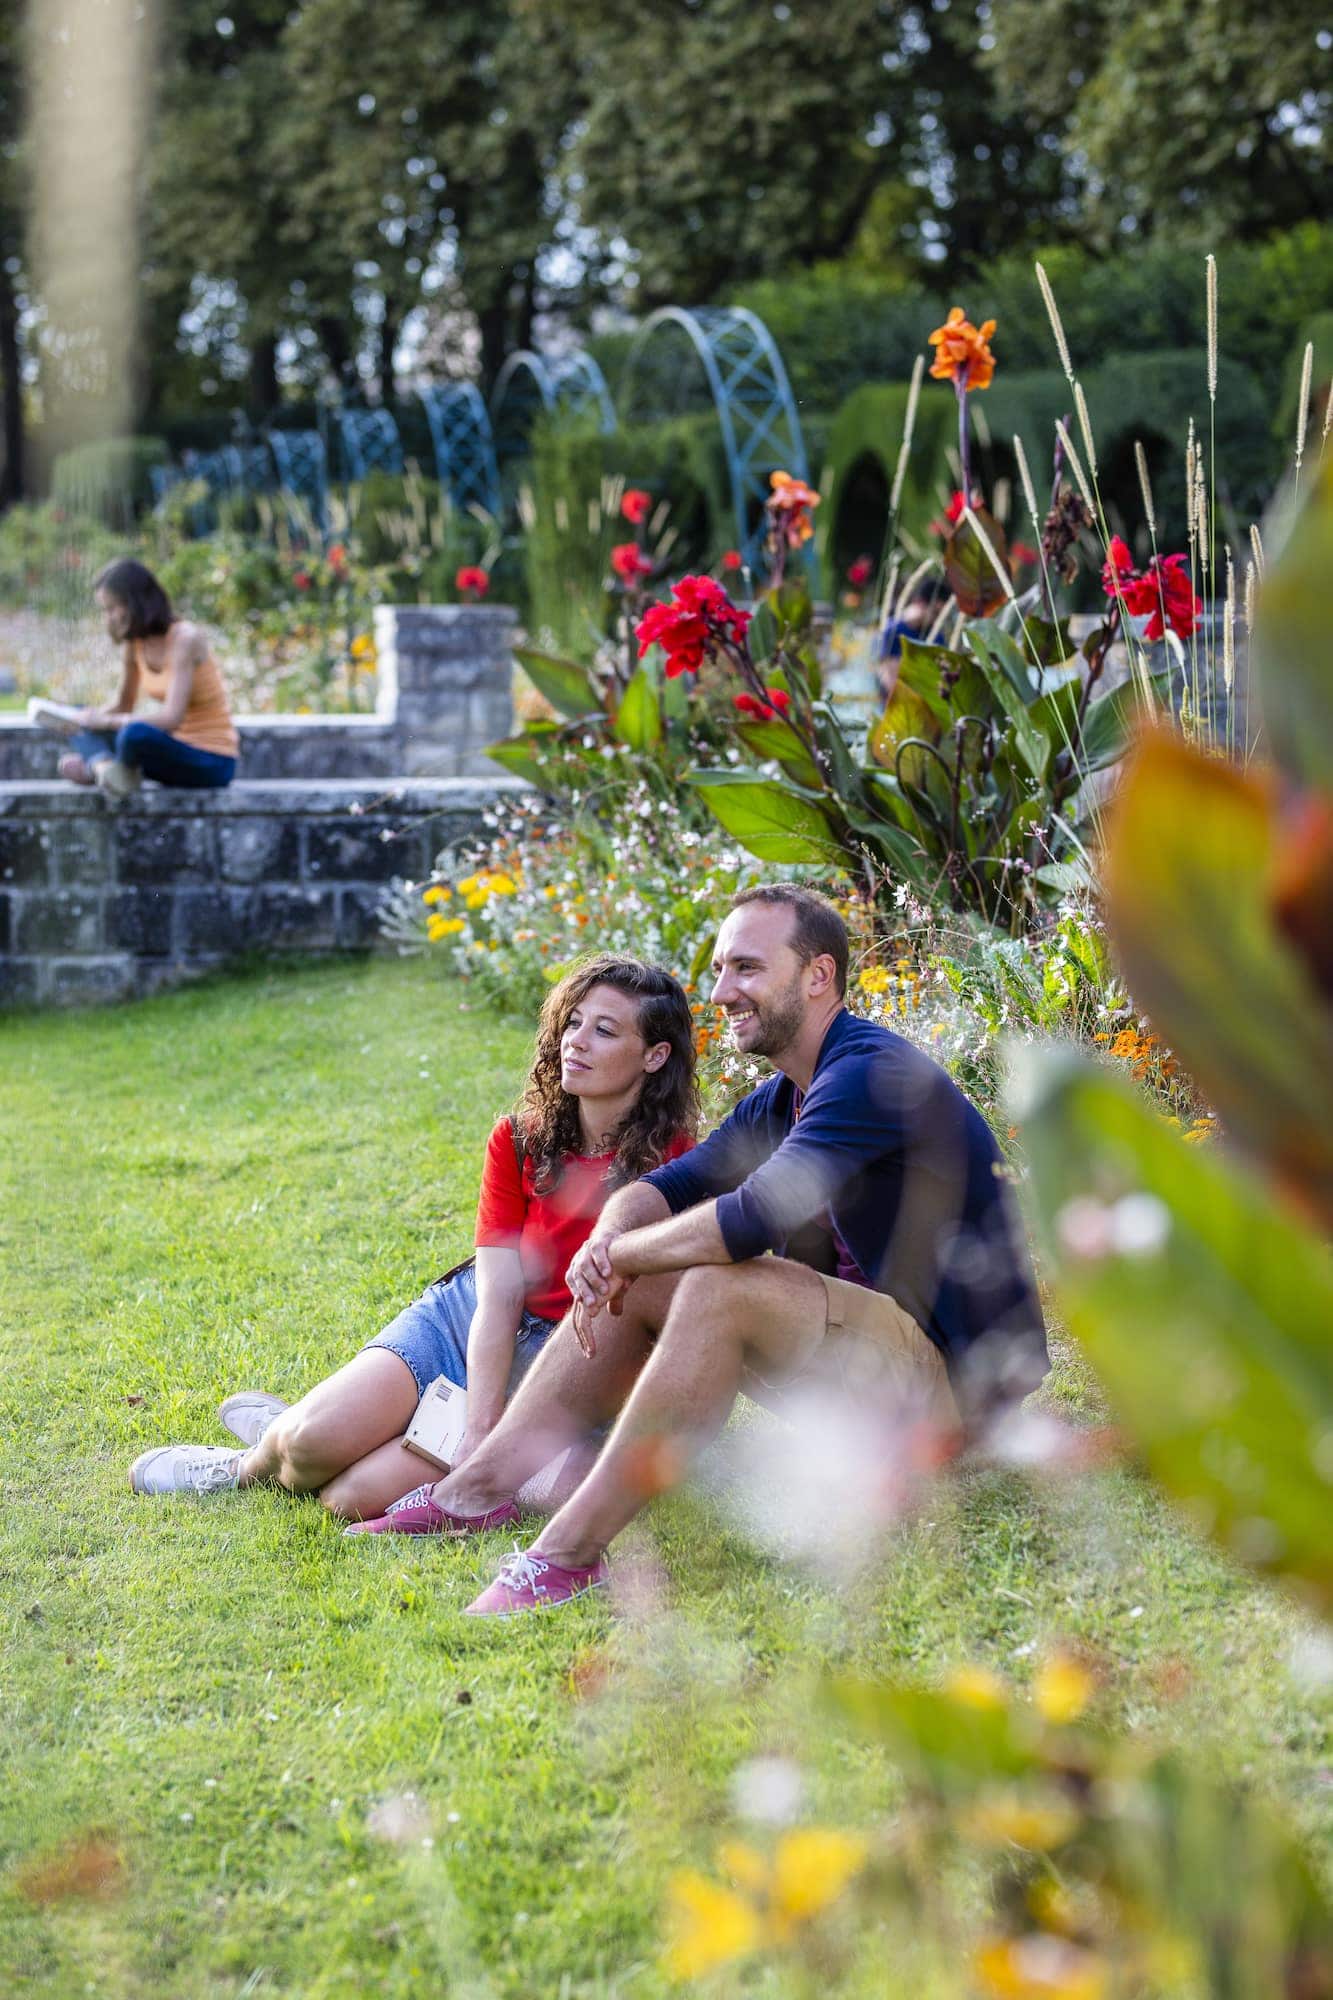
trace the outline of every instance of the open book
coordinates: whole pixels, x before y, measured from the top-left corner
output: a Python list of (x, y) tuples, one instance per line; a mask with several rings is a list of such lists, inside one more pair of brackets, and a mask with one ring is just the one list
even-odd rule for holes
[(406, 1448), (446, 1471), (451, 1467), (466, 1430), (466, 1391), (441, 1375), (427, 1387), (403, 1439)]
[(28, 721), (39, 724), (53, 722), (83, 726), (84, 710), (80, 707), (67, 705), (40, 697), (29, 698), (27, 706)]

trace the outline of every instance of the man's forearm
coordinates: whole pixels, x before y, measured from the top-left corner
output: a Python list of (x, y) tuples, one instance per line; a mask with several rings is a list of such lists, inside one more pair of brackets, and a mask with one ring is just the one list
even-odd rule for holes
[(704, 1264), (723, 1264), (732, 1262), (717, 1222), (715, 1201), (707, 1201), (669, 1218), (630, 1228), (610, 1244), (611, 1263), (616, 1272), (628, 1278), (681, 1270)]
[(640, 1181), (631, 1183), (615, 1192), (606, 1203), (592, 1232), (595, 1239), (619, 1235), (629, 1231), (637, 1232), (670, 1216), (670, 1207), (664, 1196), (655, 1187)]

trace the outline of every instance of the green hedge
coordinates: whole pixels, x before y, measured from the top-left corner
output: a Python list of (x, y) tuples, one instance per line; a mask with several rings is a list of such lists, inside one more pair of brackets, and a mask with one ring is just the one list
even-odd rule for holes
[(68, 512), (97, 520), (117, 531), (128, 530), (153, 500), (151, 469), (167, 462), (166, 442), (158, 437), (122, 437), (98, 441), (61, 453), (55, 460), (52, 475), (52, 501)]
[[(1113, 359), (1086, 375), (1085, 388), (1098, 455), (1100, 488), (1112, 525), (1133, 542), (1141, 533), (1143, 510), (1133, 452), (1134, 440), (1142, 441), (1153, 481), (1160, 547), (1181, 548), (1185, 541), (1183, 457), (1189, 415), (1206, 441), (1210, 424), (1204, 352), (1174, 351)], [(831, 492), (822, 525), (825, 572), (839, 576), (858, 554), (878, 555), (887, 517), (887, 499), (903, 432), (908, 389), (901, 383), (864, 386), (849, 397), (831, 427)], [(990, 498), (998, 479), (1008, 479), (1015, 496), (1014, 533), (1030, 542), (1033, 532), (1017, 486), (1012, 437), (1021, 435), (1041, 505), (1049, 490), (1056, 418), (1067, 417), (1077, 449), (1081, 450), (1067, 383), (1057, 370), (996, 376), (991, 389), (972, 398), (977, 442), (973, 474)], [(1248, 369), (1222, 359), (1219, 368), (1217, 436), (1219, 504), (1232, 510), (1241, 534), (1260, 510), (1274, 475), (1268, 411), (1259, 383)], [(956, 403), (949, 386), (925, 382), (899, 518), (905, 530), (929, 547), (929, 524), (956, 483)]]
[[(1103, 257), (1065, 244), (1038, 251), (1055, 290), (1076, 368), (1085, 376), (1110, 358), (1200, 348), (1205, 340), (1205, 257), (1210, 248), (1218, 252), (1221, 356), (1249, 367), (1261, 381), (1277, 381), (1298, 328), (1333, 299), (1333, 225), (1311, 221), (1257, 244), (1215, 245), (1201, 239), (1154, 239)], [(955, 302), (975, 321), (996, 318), (995, 350), (1001, 373), (1045, 370), (1056, 362), (1055, 344), (1033, 271), (1032, 253), (1005, 256), (943, 290), (880, 281), (863, 271), (832, 263), (751, 285), (733, 294), (730, 302), (754, 310), (769, 328), (784, 360), (802, 414), (836, 411), (861, 383), (908, 379), (915, 355), (926, 350), (926, 337)], [(606, 360), (616, 359), (612, 340), (607, 340)]]

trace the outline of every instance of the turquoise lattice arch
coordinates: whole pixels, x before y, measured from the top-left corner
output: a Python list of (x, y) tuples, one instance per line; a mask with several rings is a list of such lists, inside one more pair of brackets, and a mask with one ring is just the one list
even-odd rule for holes
[(473, 384), (459, 382), (425, 388), (418, 392), (430, 428), (440, 486), (447, 489), (453, 504), (461, 509), (476, 505), (495, 517), (500, 513), (501, 502), (494, 436), (490, 417), (480, 392)]
[(780, 468), (808, 481), (808, 461), (796, 406), (780, 353), (762, 320), (744, 308), (663, 308), (652, 314), (639, 331), (627, 358), (620, 402), (625, 421), (633, 421), (636, 380), (649, 347), (684, 333), (701, 365), (721, 431), (735, 517), (737, 545), (751, 565), (759, 565), (764, 535), (763, 503), (769, 495), (769, 474)]
[(574, 417), (592, 416), (603, 434), (616, 429), (616, 417), (606, 382), (595, 359), (581, 350), (554, 357), (523, 349), (509, 356), (500, 369), (492, 391), (490, 409), (498, 456), (502, 462), (524, 452), (537, 408)]

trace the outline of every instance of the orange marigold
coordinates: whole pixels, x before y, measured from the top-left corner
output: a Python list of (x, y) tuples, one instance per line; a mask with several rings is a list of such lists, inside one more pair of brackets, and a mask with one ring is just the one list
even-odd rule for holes
[(992, 380), (996, 362), (988, 344), (996, 330), (997, 321), (989, 319), (979, 328), (968, 321), (961, 307), (956, 306), (950, 310), (946, 323), (929, 334), (928, 343), (938, 349), (929, 373), (933, 378), (952, 381), (957, 386), (967, 390), (988, 388)]

